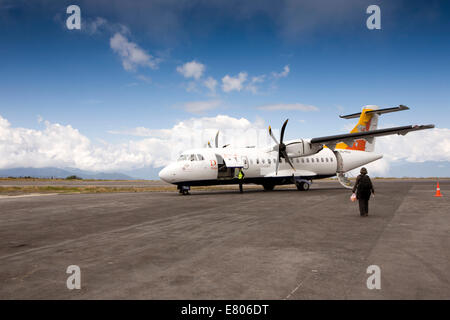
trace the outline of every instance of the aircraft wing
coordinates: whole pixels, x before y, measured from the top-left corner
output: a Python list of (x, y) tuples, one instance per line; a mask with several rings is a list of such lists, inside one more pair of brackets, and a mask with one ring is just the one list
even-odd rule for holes
[(408, 125), (410, 126), (405, 126), (374, 130), (370, 131), (360, 132), (320, 137), (311, 139), (310, 144), (318, 144), (327, 145), (329, 148), (334, 149), (335, 145), (340, 142), (344, 142), (348, 145), (352, 145), (355, 140), (365, 139), (370, 142), (373, 138), (381, 136), (392, 135), (392, 134), (405, 135), (409, 132), (421, 130), (434, 128), (434, 125)]

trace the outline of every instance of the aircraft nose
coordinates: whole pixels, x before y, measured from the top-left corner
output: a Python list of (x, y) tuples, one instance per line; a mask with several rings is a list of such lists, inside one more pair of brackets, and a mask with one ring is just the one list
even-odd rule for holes
[(168, 181), (169, 177), (169, 173), (167, 167), (163, 168), (159, 173), (159, 175), (160, 179), (166, 182), (170, 182)]

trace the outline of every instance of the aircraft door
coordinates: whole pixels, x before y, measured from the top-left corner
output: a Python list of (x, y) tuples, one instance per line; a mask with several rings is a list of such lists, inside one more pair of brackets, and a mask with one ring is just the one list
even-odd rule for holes
[(227, 167), (227, 166), (224, 159), (221, 155), (217, 154), (216, 153), (217, 165), (218, 179), (231, 179), (234, 177), (235, 169), (236, 168), (231, 168)]
[(339, 151), (334, 150), (333, 153), (334, 153), (336, 157), (337, 165), (336, 172), (343, 172), (344, 170), (343, 160), (341, 155)]
[(336, 157), (337, 164), (336, 173), (337, 178), (341, 185), (348, 189), (353, 189), (353, 187), (354, 183), (345, 175), (344, 170), (344, 166), (343, 159), (341, 153), (335, 150), (333, 151)]

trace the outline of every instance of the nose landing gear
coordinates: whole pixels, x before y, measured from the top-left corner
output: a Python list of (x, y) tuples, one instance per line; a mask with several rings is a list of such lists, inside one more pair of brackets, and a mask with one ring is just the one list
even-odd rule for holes
[(183, 186), (178, 186), (179, 193), (183, 195), (189, 195), (190, 186), (186, 186), (182, 185)]

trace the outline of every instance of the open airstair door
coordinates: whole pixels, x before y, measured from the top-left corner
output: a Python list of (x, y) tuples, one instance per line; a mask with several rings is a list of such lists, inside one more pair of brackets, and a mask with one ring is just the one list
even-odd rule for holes
[(343, 170), (343, 160), (341, 155), (339, 151), (333, 150), (334, 153), (336, 157), (337, 164), (336, 175), (341, 185), (348, 189), (352, 189), (353, 187), (353, 185), (349, 178), (346, 176)]
[(245, 164), (244, 165), (244, 161), (243, 157), (237, 156), (232, 156), (230, 157), (225, 157), (224, 160), (225, 163), (228, 168), (243, 168)]
[(337, 176), (338, 180), (342, 186), (343, 186), (348, 189), (353, 189), (353, 184), (349, 178), (343, 173), (341, 172), (337, 172)]
[(248, 163), (246, 157), (234, 156), (227, 156), (223, 157), (217, 153), (216, 155), (218, 166), (218, 179), (233, 179), (238, 171), (236, 169), (247, 167), (248, 169)]

